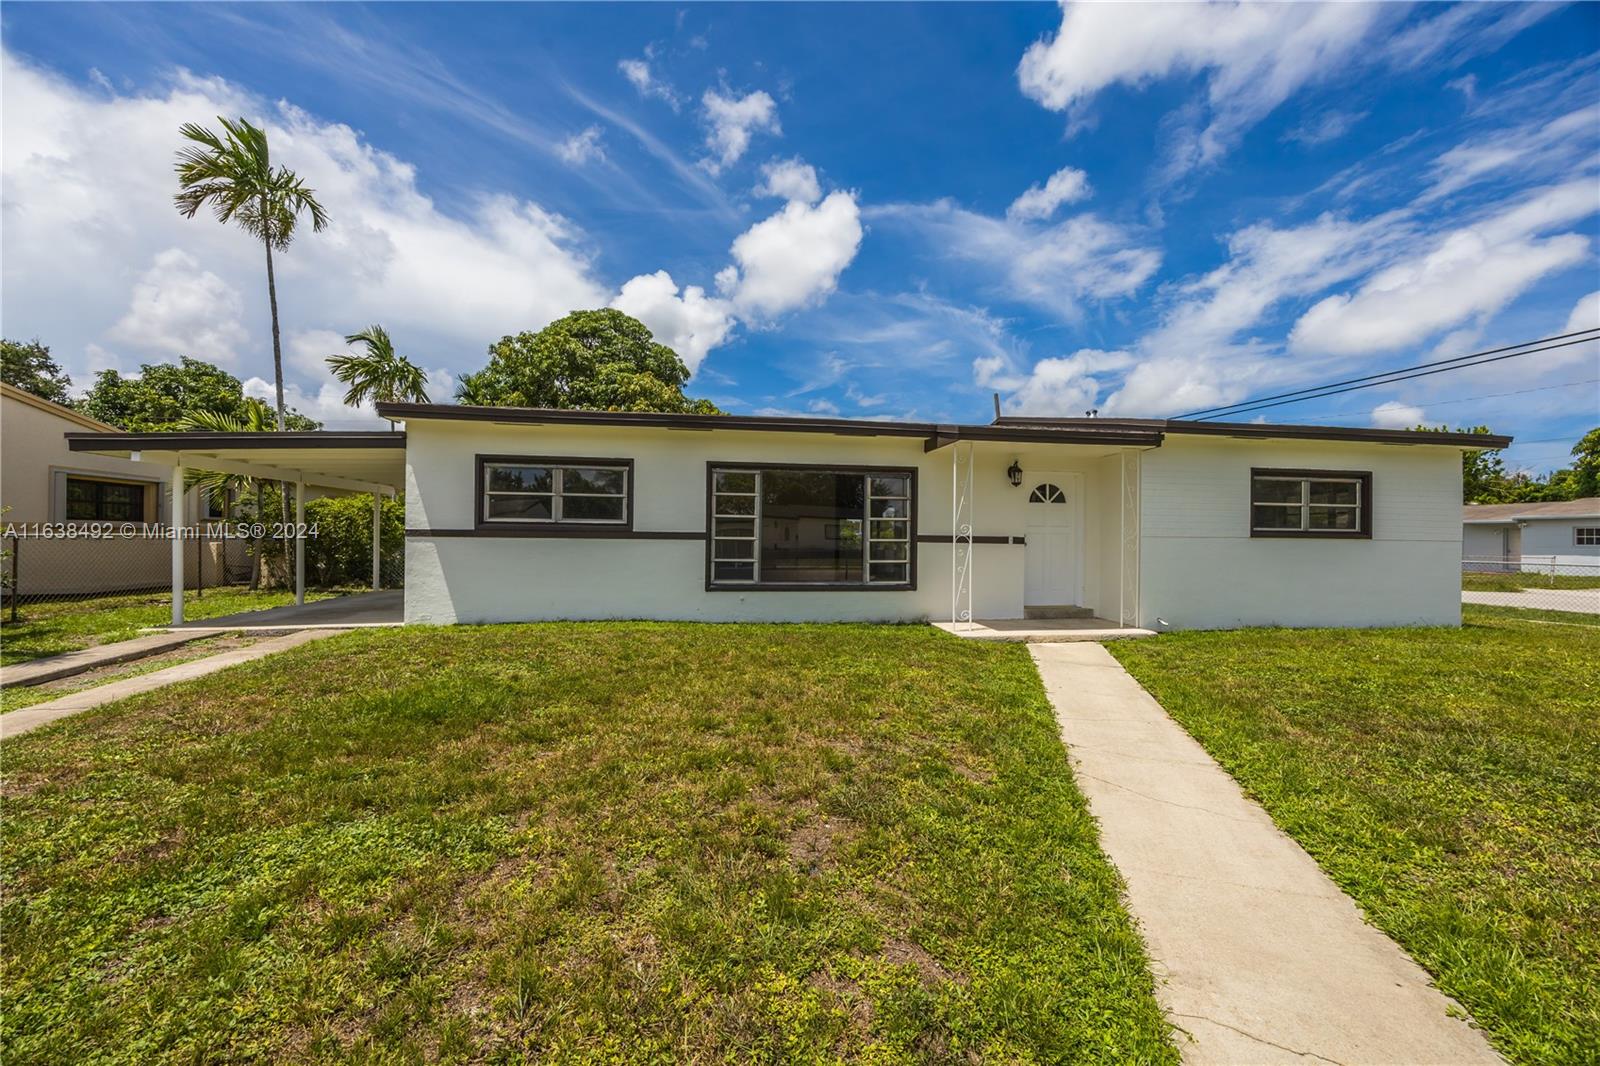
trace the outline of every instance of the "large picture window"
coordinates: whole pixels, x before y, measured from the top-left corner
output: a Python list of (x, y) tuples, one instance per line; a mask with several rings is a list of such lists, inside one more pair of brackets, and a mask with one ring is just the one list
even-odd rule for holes
[(478, 472), (479, 526), (514, 525), (537, 527), (629, 526), (631, 521), (631, 460), (526, 458), (480, 457)]
[(1252, 537), (1326, 537), (1367, 538), (1371, 531), (1371, 476), (1370, 472), (1279, 470), (1252, 470), (1250, 518)]
[(710, 473), (710, 541), (708, 582), (711, 586), (802, 587), (850, 586), (907, 588), (914, 583), (913, 472), (906, 470), (878, 470), (785, 466), (712, 466)]
[(97, 521), (142, 522), (145, 518), (145, 484), (103, 481), (69, 476), (66, 480), (66, 520), (71, 521)]

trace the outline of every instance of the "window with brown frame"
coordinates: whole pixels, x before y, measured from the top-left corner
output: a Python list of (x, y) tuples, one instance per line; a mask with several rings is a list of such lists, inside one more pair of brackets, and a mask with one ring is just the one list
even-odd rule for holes
[(1363, 539), (1371, 536), (1371, 472), (1358, 471), (1254, 469), (1251, 476), (1250, 527), (1252, 537), (1290, 537)]
[(70, 476), (66, 478), (65, 518), (69, 521), (97, 521), (142, 522), (145, 517), (145, 484), (106, 481)]
[(631, 526), (632, 460), (551, 457), (482, 456), (478, 457), (478, 527), (517, 526), (528, 528), (571, 529)]

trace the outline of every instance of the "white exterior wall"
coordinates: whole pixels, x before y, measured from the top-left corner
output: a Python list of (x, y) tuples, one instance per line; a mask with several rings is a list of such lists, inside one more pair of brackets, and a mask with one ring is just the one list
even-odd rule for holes
[[(504, 425), (477, 422), (416, 420), (407, 425), (407, 548), (406, 621), (431, 623), (515, 621), (540, 619), (853, 620), (917, 621), (950, 617), (950, 543), (918, 543), (915, 590), (707, 590), (704, 539), (580, 538), (421, 535), (419, 531), (471, 530), (474, 525), (476, 455), (487, 454), (613, 458), (634, 460), (634, 530), (704, 535), (707, 462), (821, 464), (917, 469), (917, 534), (947, 537), (951, 534), (951, 447), (925, 454), (921, 438), (609, 427)], [(1084, 474), (1086, 523), (1083, 568), (1086, 605), (1097, 606), (1108, 587), (1114, 597), (1118, 581), (1099, 574), (1102, 538), (1095, 503), (1103, 496), (1101, 448), (1086, 459), (1070, 446), (1017, 449), (984, 443), (976, 445), (974, 535), (1024, 537), (1026, 488), (1012, 488), (1004, 472), (1015, 458), (1026, 468)], [(1025, 548), (1022, 544), (977, 544), (974, 567), (974, 617), (1021, 618), (1024, 600)]]
[[(1454, 447), (1275, 440), (1245, 440), (1168, 434), (1162, 447), (1143, 455), (1141, 612), (1143, 625), (1159, 628), (1158, 618), (1174, 629), (1252, 626), (1365, 626), (1460, 623), (1461, 452)], [(1252, 467), (1368, 471), (1372, 472), (1372, 539), (1254, 538), (1250, 537), (1250, 475)]]
[(1600, 566), (1600, 546), (1576, 546), (1574, 531), (1577, 527), (1593, 528), (1600, 527), (1600, 518), (1562, 518), (1558, 519), (1532, 519), (1522, 528), (1521, 553), (1525, 569), (1539, 569), (1541, 565), (1574, 566)]

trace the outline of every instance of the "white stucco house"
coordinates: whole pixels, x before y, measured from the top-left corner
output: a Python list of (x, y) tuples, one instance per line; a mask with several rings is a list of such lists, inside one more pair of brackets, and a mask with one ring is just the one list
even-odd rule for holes
[(1512, 504), (1467, 504), (1463, 510), (1463, 557), (1467, 565), (1479, 568), (1540, 569), (1550, 567), (1597, 568), (1589, 572), (1600, 575), (1600, 498), (1592, 497), (1578, 500)]
[(362, 491), (403, 491), (407, 524), (404, 620), (413, 624), (628, 618), (742, 621), (1018, 619), (1084, 611), (1123, 626), (1181, 629), (1254, 625), (1355, 626), (1459, 623), (1462, 451), (1507, 446), (1509, 437), (1351, 428), (1158, 420), (1003, 418), (981, 425), (809, 418), (602, 412), (385, 403), (379, 413), (405, 423), (405, 433), (73, 435), (73, 449), (140, 457), (147, 462), (231, 469)]

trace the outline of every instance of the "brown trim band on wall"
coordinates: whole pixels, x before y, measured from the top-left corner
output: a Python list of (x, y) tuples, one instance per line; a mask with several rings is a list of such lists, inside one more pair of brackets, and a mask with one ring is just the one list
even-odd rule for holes
[[(1268, 468), (1251, 467), (1246, 499), (1246, 519), (1251, 539), (1302, 539), (1371, 540), (1373, 535), (1373, 476), (1371, 471)], [(1258, 477), (1352, 480), (1359, 482), (1360, 505), (1358, 509), (1361, 524), (1357, 530), (1350, 531), (1328, 530), (1257, 530), (1254, 526), (1254, 511), (1253, 482)]]
[[(998, 545), (1025, 545), (1025, 537), (1021, 536), (986, 535), (976, 535), (971, 538), (973, 544)], [(917, 538), (919, 543), (937, 543), (944, 544), (953, 543), (956, 539), (952, 535), (932, 534), (919, 534)]]
[(431, 529), (409, 528), (404, 531), (407, 538), (533, 538), (556, 539), (669, 540), (701, 541), (707, 538), (703, 531), (661, 531), (626, 529), (619, 526), (586, 528), (551, 524), (543, 527), (503, 526), (491, 526), (475, 529)]

